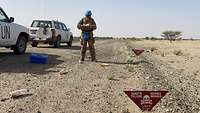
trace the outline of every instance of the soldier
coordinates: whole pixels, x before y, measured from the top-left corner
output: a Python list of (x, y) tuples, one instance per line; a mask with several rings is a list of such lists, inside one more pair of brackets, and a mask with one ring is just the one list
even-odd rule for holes
[(87, 50), (87, 43), (88, 43), (91, 56), (93, 62), (94, 62), (98, 61), (96, 59), (96, 55), (94, 45), (95, 41), (93, 35), (93, 31), (96, 30), (97, 26), (96, 28), (96, 24), (93, 18), (91, 17), (92, 13), (90, 10), (88, 11), (86, 11), (85, 16), (85, 17), (81, 19), (77, 26), (77, 28), (81, 30), (82, 31), (81, 36), (80, 42), (81, 44), (81, 57), (79, 61), (79, 63), (83, 63), (84, 59), (85, 59), (85, 55)]

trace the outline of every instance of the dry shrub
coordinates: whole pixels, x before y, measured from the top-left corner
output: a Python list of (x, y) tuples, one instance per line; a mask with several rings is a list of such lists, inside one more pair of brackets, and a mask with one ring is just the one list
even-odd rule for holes
[(145, 37), (146, 41), (147, 40), (151, 39), (149, 37)]
[(123, 113), (129, 113), (131, 112), (127, 109), (126, 109), (121, 112)]
[(178, 56), (182, 56), (183, 54), (184, 53), (180, 50), (174, 50), (173, 54), (174, 52), (174, 55)]
[(110, 80), (114, 80), (114, 75), (111, 75), (107, 76), (107, 79)]
[(151, 47), (150, 49), (152, 53), (153, 52), (156, 50), (159, 50), (155, 47)]
[(165, 53), (163, 51), (161, 54), (162, 57), (165, 57)]

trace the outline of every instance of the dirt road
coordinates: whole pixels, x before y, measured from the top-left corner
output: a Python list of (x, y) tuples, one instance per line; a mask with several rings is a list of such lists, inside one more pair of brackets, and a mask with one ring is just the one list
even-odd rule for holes
[[(168, 90), (169, 92), (155, 108), (152, 112), (155, 113), (200, 113), (200, 75), (198, 63), (200, 60), (200, 56), (198, 51), (200, 48), (196, 42), (193, 46), (187, 44), (191, 42), (178, 42), (171, 46), (168, 42), (146, 41), (116, 40), (101, 40), (96, 43), (98, 63), (89, 62), (89, 57), (87, 57), (86, 61), (83, 65), (78, 63), (80, 48), (78, 43), (75, 43), (73, 47), (69, 48), (64, 46), (57, 49), (50, 47), (46, 45), (42, 45), (37, 48), (29, 47), (26, 55), (13, 55), (9, 50), (1, 48), (0, 53), (0, 112), (3, 113), (143, 113), (123, 92), (125, 88), (131, 88), (137, 90)], [(30, 53), (38, 53), (47, 54), (49, 57), (49, 63), (45, 65), (31, 64), (29, 62), (29, 57)], [(19, 89), (29, 89), (32, 94), (26, 97), (15, 99), (3, 100), (9, 97), (9, 92)], [(141, 56), (137, 57), (132, 53), (131, 48), (138, 47), (145, 48), (146, 51)], [(187, 49), (189, 50), (178, 56), (173, 54), (173, 49), (177, 49), (180, 48)], [(108, 63), (110, 66), (101, 66), (101, 63)], [(190, 50), (194, 51), (189, 54)], [(190, 66), (191, 70), (187, 70)]]

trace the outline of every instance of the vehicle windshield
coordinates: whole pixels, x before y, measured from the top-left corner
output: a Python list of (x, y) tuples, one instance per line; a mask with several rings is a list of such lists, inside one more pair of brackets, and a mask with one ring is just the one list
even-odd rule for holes
[(0, 21), (5, 22), (8, 20), (8, 19), (4, 12), (2, 12), (4, 11), (0, 9)]
[(36, 20), (38, 21), (33, 21), (32, 25), (30, 26), (33, 27), (41, 27), (52, 28), (52, 24), (51, 21), (40, 21)]

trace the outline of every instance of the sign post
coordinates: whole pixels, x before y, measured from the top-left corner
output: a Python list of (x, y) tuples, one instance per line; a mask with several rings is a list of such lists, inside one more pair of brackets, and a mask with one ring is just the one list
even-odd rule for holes
[(156, 104), (169, 92), (167, 91), (124, 91), (125, 94), (138, 106), (141, 110), (146, 111), (151, 111)]
[(144, 49), (135, 48), (131, 50), (134, 52), (137, 56), (138, 56), (144, 52)]

